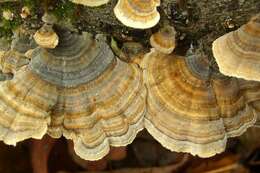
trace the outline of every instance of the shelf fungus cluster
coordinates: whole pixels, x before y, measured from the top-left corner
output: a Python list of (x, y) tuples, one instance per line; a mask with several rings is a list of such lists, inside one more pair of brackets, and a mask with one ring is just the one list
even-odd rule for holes
[[(218, 39), (213, 43), (213, 52), (220, 69), (224, 74), (241, 78), (227, 77), (215, 72), (207, 58), (202, 55), (193, 54), (182, 57), (174, 54), (176, 32), (173, 27), (167, 25), (151, 36), (150, 41), (152, 48), (149, 53), (145, 53), (145, 49), (141, 44), (132, 42), (123, 44), (121, 51), (113, 40), (111, 46), (121, 55), (121, 59), (115, 56), (103, 35), (94, 36), (85, 32), (78, 34), (55, 24), (57, 19), (50, 14), (45, 13), (42, 19), (45, 25), (33, 35), (35, 42), (31, 42), (32, 38), (21, 34), (16, 34), (14, 39), (10, 45), (0, 42), (0, 139), (7, 144), (14, 145), (18, 142), (30, 138), (42, 139), (43, 135), (47, 134), (54, 138), (64, 137), (73, 141), (75, 152), (82, 158), (88, 160), (97, 160), (108, 154), (111, 146), (119, 147), (129, 144), (133, 141), (139, 131), (146, 128), (152, 136), (168, 149), (179, 152), (186, 152), (203, 157), (210, 157), (225, 150), (227, 138), (241, 135), (247, 128), (253, 125), (260, 114), (260, 83), (243, 80), (247, 79), (260, 81), (260, 14), (236, 31), (229, 33)], [(118, 0), (114, 10), (116, 17), (125, 25), (133, 28), (144, 29), (155, 26), (161, 17), (156, 8), (160, 5), (160, 0)], [(97, 6), (105, 4), (110, 0), (70, 0), (73, 2), (88, 6)]]
[(260, 81), (260, 13), (254, 17), (246, 24), (242, 26), (238, 29), (223, 36), (219, 38), (213, 42), (213, 53), (218, 65), (221, 72), (226, 75), (241, 78), (248, 80)]
[(143, 83), (142, 74), (139, 68), (134, 64), (128, 64), (123, 62), (116, 58), (102, 37), (98, 36), (94, 39), (91, 34), (86, 33), (79, 35), (63, 29), (57, 31), (60, 41), (57, 47), (53, 49), (47, 49), (39, 47), (34, 50), (32, 59), (28, 65), (21, 68), (12, 80), (3, 82), (0, 88), (0, 139), (6, 143), (15, 145), (19, 141), (29, 138), (33, 138), (40, 139), (46, 133), (53, 137), (57, 138), (63, 136), (73, 140), (76, 153), (81, 157), (88, 160), (94, 160), (99, 159), (106, 155), (109, 151), (110, 146), (121, 146), (126, 145), (132, 142), (136, 135), (143, 127), (143, 117), (145, 110), (145, 101), (146, 91)]
[(241, 135), (246, 129), (254, 124), (256, 120), (257, 114), (250, 102), (242, 93), (237, 79), (233, 78), (220, 77), (216, 75), (211, 74), (210, 69), (205, 60), (199, 57), (182, 57), (171, 54), (169, 55), (163, 54), (153, 49), (150, 53), (146, 55), (142, 63), (144, 70), (144, 77), (145, 83), (148, 89), (147, 108), (147, 112), (145, 118), (145, 127), (150, 133), (156, 139), (165, 147), (173, 151), (182, 152), (186, 152), (203, 157), (209, 157), (224, 151), (227, 142), (227, 138)]
[(150, 52), (145, 55), (140, 65), (143, 69), (144, 82), (148, 91), (147, 98), (146, 112), (144, 122), (145, 127), (151, 135), (165, 147), (173, 151), (182, 152), (186, 152), (203, 157), (210, 157), (225, 150), (227, 138), (241, 135), (246, 129), (254, 124), (259, 115), (260, 88), (260, 84), (256, 82), (241, 81), (240, 79), (226, 77), (215, 72), (210, 66), (210, 62), (206, 55), (194, 53), (185, 57), (172, 54), (175, 45), (174, 40), (175, 31), (168, 26), (151, 36), (150, 42), (153, 47)]

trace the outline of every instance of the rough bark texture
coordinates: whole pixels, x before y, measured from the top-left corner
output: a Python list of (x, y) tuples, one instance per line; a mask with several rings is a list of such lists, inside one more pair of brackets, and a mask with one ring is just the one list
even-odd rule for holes
[[(152, 31), (156, 31), (159, 27), (165, 23), (169, 23), (175, 27), (179, 34), (179, 38), (187, 44), (192, 42), (196, 43), (198, 41), (206, 45), (210, 44), (213, 40), (227, 32), (235, 29), (247, 21), (252, 16), (260, 11), (260, 0), (202, 0), (198, 1), (192, 0), (162, 0), (159, 10), (161, 14), (161, 19), (159, 24), (154, 28), (146, 30), (137, 30), (125, 27), (116, 19), (113, 13), (113, 8), (117, 2), (117, 0), (112, 0), (107, 4), (97, 8), (86, 7), (79, 5), (75, 5), (66, 0), (46, 1), (32, 0), (26, 0), (12, 3), (0, 3), (1, 11), (6, 8), (12, 8), (19, 12), (23, 6), (28, 4), (34, 6), (35, 14), (29, 19), (23, 20), (24, 24), (29, 22), (31, 27), (35, 28), (39, 27), (41, 23), (40, 18), (47, 3), (48, 10), (56, 12), (57, 15), (59, 15), (63, 22), (67, 24), (71, 22), (78, 29), (82, 31), (88, 31), (94, 33), (104, 33), (111, 34), (119, 38), (129, 40), (129, 39), (140, 40), (144, 43), (146, 43)], [(178, 44), (183, 45), (180, 40)]]
[(187, 49), (192, 45), (199, 47), (198, 51), (213, 61), (211, 47), (212, 42), (217, 38), (226, 33), (236, 29), (249, 20), (254, 15), (260, 12), (260, 0), (202, 0), (198, 1), (192, 0), (162, 0), (162, 3), (159, 9), (161, 15), (161, 19), (159, 24), (153, 28), (145, 30), (138, 30), (125, 27), (116, 19), (113, 13), (113, 8), (118, 0), (111, 0), (110, 4), (97, 8), (91, 8), (80, 6), (76, 6), (76, 12), (78, 16), (74, 22), (74, 24), (79, 30), (92, 32), (93, 33), (105, 33), (115, 38), (120, 43), (127, 41), (137, 41), (142, 43), (145, 47), (149, 48), (149, 39), (150, 35), (163, 25), (166, 23), (174, 26), (178, 33), (178, 45), (176, 49), (176, 53), (181, 54), (186, 54)]

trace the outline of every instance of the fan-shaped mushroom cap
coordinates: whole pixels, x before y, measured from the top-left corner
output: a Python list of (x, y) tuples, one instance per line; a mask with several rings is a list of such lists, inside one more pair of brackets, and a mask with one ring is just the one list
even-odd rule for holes
[[(145, 107), (145, 99), (146, 91), (143, 84), (141, 71), (136, 65), (124, 63), (116, 58), (104, 40), (99, 37), (94, 40), (91, 35), (86, 33), (82, 35), (72, 34), (64, 30), (56, 32), (59, 34), (60, 42), (58, 46), (54, 49), (37, 48), (33, 53), (33, 57), (29, 65), (21, 72), (17, 73), (15, 79), (9, 82), (2, 84), (0, 88), (0, 124), (6, 128), (7, 134), (5, 136), (0, 129), (0, 137), (7, 143), (14, 143), (23, 139), (31, 137), (40, 137), (47, 131), (46, 126), (51, 118), (48, 133), (53, 137), (59, 137), (63, 135), (67, 138), (73, 140), (76, 153), (83, 158), (89, 160), (96, 160), (101, 158), (107, 154), (111, 145), (116, 146), (126, 145), (132, 142), (138, 131), (143, 128), (143, 118)], [(15, 138), (10, 142), (9, 131), (18, 126), (33, 129), (34, 132), (22, 133), (24, 136)], [(7, 124), (5, 118), (11, 116), (18, 120), (21, 116), (26, 123), (20, 122), (13, 124), (12, 118)], [(35, 126), (31, 127), (31, 117), (35, 118)], [(18, 128), (12, 137), (21, 133)], [(4, 111), (8, 109), (13, 110), (9, 116), (10, 111)], [(31, 115), (32, 111), (36, 113)]]
[(29, 138), (33, 138), (40, 139), (46, 133), (48, 125), (50, 121), (49, 112), (51, 108), (56, 102), (57, 98), (56, 88), (44, 81), (39, 79), (37, 75), (33, 74), (30, 70), (28, 66), (21, 69), (13, 79), (5, 82), (1, 83), (0, 88), (0, 113), (1, 111), (0, 120), (0, 140), (4, 141), (7, 144), (14, 145), (18, 142)]
[[(22, 66), (29, 63), (28, 59), (24, 57), (24, 53), (29, 50), (34, 48), (35, 46), (34, 42), (30, 38), (30, 37), (22, 32), (19, 31), (14, 33), (14, 38), (12, 41), (10, 50), (4, 52), (3, 56), (0, 57), (0, 64), (2, 71), (0, 73), (0, 80), (6, 82), (1, 82), (0, 89), (0, 140), (4, 141), (7, 144), (14, 145), (18, 142), (32, 137), (39, 139), (46, 133), (50, 118), (48, 115), (48, 111), (50, 111), (50, 106), (54, 105), (57, 95), (55, 92), (56, 88), (51, 88), (47, 82), (38, 79), (36, 75), (32, 74), (27, 66)], [(19, 69), (20, 69), (19, 73), (13, 78), (11, 73), (15, 73)]]
[(220, 70), (223, 74), (236, 77), (243, 78), (249, 80), (253, 80), (260, 81), (260, 13), (254, 17), (246, 24), (241, 27), (237, 30), (229, 33), (217, 39), (213, 43), (213, 53)]
[(53, 31), (52, 26), (50, 25), (45, 24), (42, 28), (35, 33), (34, 36), (33, 36), (35, 40), (38, 45), (44, 48), (48, 48), (52, 49), (56, 47), (58, 44), (59, 39), (57, 34)]
[(157, 10), (157, 6), (161, 5), (160, 4), (158, 0), (118, 0), (118, 2), (114, 9), (115, 16), (116, 16), (118, 20), (122, 22), (125, 25), (129, 27), (140, 29), (145, 29), (150, 28), (154, 26), (158, 23), (160, 19), (160, 15), (158, 11)]
[(237, 79), (224, 79), (217, 77), (212, 78), (209, 66), (205, 60), (198, 57), (180, 57), (173, 55), (166, 55), (153, 50), (145, 56), (142, 65), (144, 68), (144, 77), (145, 83), (148, 89), (147, 108), (147, 112), (145, 118), (145, 127), (162, 145), (171, 150), (179, 152), (186, 152), (203, 157), (209, 157), (221, 152), (225, 149), (227, 138), (239, 135), (243, 132), (256, 121), (256, 116), (244, 97), (240, 94)]
[(156, 33), (151, 36), (150, 41), (151, 46), (155, 48), (156, 50), (166, 54), (171, 54), (174, 49), (176, 45), (175, 44), (175, 40), (176, 32), (174, 28), (175, 27), (169, 26), (164, 26), (160, 31)]
[[(260, 101), (260, 82), (253, 81), (249, 81), (241, 79), (239, 79), (239, 84), (241, 91), (242, 89), (243, 94), (246, 98), (248, 101), (249, 102), (253, 102)], [(259, 116), (260, 118), (260, 115)]]
[[(59, 86), (63, 86), (59, 91), (58, 101), (54, 108), (51, 127), (49, 134), (55, 137), (59, 137), (63, 134), (67, 138), (73, 139), (76, 153), (83, 158), (90, 160), (94, 160), (99, 159), (108, 153), (110, 145), (117, 146), (126, 145), (132, 142), (137, 132), (142, 129), (142, 118), (145, 106), (144, 105), (145, 89), (143, 85), (141, 72), (135, 65), (127, 64), (115, 58), (112, 52), (108, 46), (102, 39), (98, 38), (95, 43), (89, 34), (84, 37), (73, 37), (69, 40), (71, 44), (66, 43), (53, 50), (52, 55), (45, 56), (46, 63), (42, 62), (38, 64), (47, 64), (50, 70), (48, 72), (44, 66), (40, 67), (34, 64), (34, 69), (38, 71), (41, 76), (47, 80)], [(57, 67), (57, 63), (62, 64), (66, 64), (66, 68), (62, 67)], [(66, 54), (69, 60), (62, 59)], [(52, 76), (52, 78), (47, 79), (48, 76)], [(69, 38), (67, 36), (62, 38)]]
[(79, 4), (86, 6), (94, 7), (103, 5), (109, 2), (109, 0), (70, 0), (74, 3)]
[(260, 115), (260, 82), (250, 81), (240, 79), (239, 82), (240, 87), (243, 92), (243, 93), (248, 101), (249, 102), (251, 102), (252, 106), (254, 109), (258, 117), (258, 121), (259, 121)]

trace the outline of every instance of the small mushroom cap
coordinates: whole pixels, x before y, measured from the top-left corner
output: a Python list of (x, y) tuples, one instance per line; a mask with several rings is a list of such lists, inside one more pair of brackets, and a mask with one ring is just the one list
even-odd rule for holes
[(116, 15), (117, 19), (125, 25), (129, 27), (140, 29), (145, 29), (150, 28), (154, 26), (158, 23), (160, 19), (160, 15), (158, 11), (157, 10), (157, 6), (159, 6), (158, 0), (118, 0), (118, 2), (114, 9), (115, 17)]
[(241, 27), (237, 30), (229, 33), (217, 39), (213, 43), (213, 53), (220, 70), (223, 74), (236, 77), (245, 79), (250, 80), (260, 81), (260, 14), (254, 17), (246, 24)]
[(58, 36), (54, 31), (52, 28), (52, 26), (48, 25), (44, 25), (41, 29), (36, 32), (33, 37), (34, 37), (35, 42), (40, 46), (44, 48), (47, 48), (51, 49), (55, 48), (58, 44), (59, 40)]
[(256, 120), (256, 116), (251, 105), (247, 103), (246, 99), (240, 92), (237, 79), (231, 79), (212, 77), (210, 69), (201, 58), (193, 58), (181, 57), (174, 55), (166, 55), (154, 50), (146, 54), (142, 63), (144, 70), (144, 79), (148, 90), (147, 107), (147, 111), (145, 117), (145, 127), (154, 138), (158, 140), (165, 147), (173, 151), (182, 152), (186, 152), (203, 157), (210, 157), (216, 154), (224, 151), (227, 142), (227, 138), (239, 135), (244, 132), (247, 128), (253, 125)]
[(152, 35), (150, 39), (150, 43), (152, 47), (156, 49), (156, 50), (166, 54), (168, 54), (172, 53), (176, 45), (175, 42), (176, 31), (175, 31), (174, 27), (170, 26), (165, 26), (158, 32)]
[(74, 3), (79, 4), (86, 6), (95, 7), (103, 5), (109, 2), (111, 0), (69, 0)]
[(81, 157), (87, 160), (96, 160), (105, 156), (109, 151), (111, 146), (123, 146), (132, 142), (136, 135), (143, 127), (143, 117), (145, 110), (145, 106), (146, 90), (144, 85), (141, 71), (136, 65), (125, 63), (116, 58), (102, 37), (93, 38), (93, 36), (86, 33), (79, 35), (62, 29), (57, 31), (60, 41), (57, 47), (53, 49), (38, 48), (34, 50), (32, 59), (28, 66), (23, 67), (15, 76), (13, 80), (3, 83), (0, 87), (0, 139), (9, 144), (13, 144), (27, 138), (41, 138), (48, 130), (48, 134), (57, 138), (63, 135), (68, 139), (72, 139), (74, 143), (75, 152)]

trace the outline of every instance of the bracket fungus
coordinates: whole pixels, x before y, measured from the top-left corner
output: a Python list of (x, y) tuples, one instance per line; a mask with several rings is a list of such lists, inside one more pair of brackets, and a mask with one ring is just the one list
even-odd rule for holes
[(116, 58), (102, 37), (98, 36), (94, 39), (91, 34), (86, 33), (79, 35), (63, 29), (58, 29), (57, 33), (60, 39), (58, 46), (54, 49), (36, 48), (33, 53), (33, 57), (28, 66), (23, 67), (15, 76), (13, 80), (5, 82), (0, 86), (0, 139), (8, 144), (12, 144), (28, 138), (41, 138), (47, 131), (50, 136), (57, 138), (63, 135), (68, 139), (72, 139), (74, 143), (75, 152), (81, 157), (87, 160), (96, 160), (101, 158), (109, 152), (110, 146), (123, 146), (132, 142), (136, 135), (143, 127), (143, 118), (145, 110), (145, 104), (146, 90), (143, 84), (142, 74), (140, 69), (134, 64), (128, 64), (123, 62)]
[(69, 0), (74, 3), (79, 4), (86, 6), (95, 7), (103, 5), (109, 2), (109, 0)]
[(237, 136), (243, 133), (246, 129), (254, 124), (256, 120), (256, 113), (251, 104), (241, 93), (239, 87), (237, 79), (233, 78), (220, 77), (212, 74), (207, 61), (203, 58), (198, 56), (186, 57), (182, 57), (174, 55), (166, 55), (152, 49), (150, 53), (146, 54), (141, 65), (144, 69), (144, 80), (148, 90), (147, 107), (147, 112), (145, 116), (145, 127), (153, 137), (159, 141), (165, 147), (173, 151), (182, 152), (186, 152), (203, 157), (209, 157), (224, 151), (227, 142), (227, 138)]
[(156, 0), (118, 0), (118, 2), (114, 9), (115, 17), (116, 15), (117, 19), (125, 25), (129, 27), (140, 29), (145, 29), (150, 28), (154, 26), (158, 23), (160, 19), (160, 15), (158, 11), (157, 12), (157, 8), (160, 4), (160, 1)]
[(150, 41), (151, 46), (155, 48), (158, 51), (163, 53), (168, 54), (172, 53), (176, 45), (175, 40), (176, 32), (174, 28), (175, 27), (169, 26), (165, 26), (156, 33), (151, 36)]
[[(241, 91), (242, 89), (243, 94), (249, 102), (253, 102), (252, 103), (256, 109), (257, 110), (259, 111), (260, 114), (260, 107), (260, 106), (259, 102), (260, 104), (260, 82), (253, 81), (249, 81), (241, 79), (239, 79), (239, 84)], [(260, 117), (260, 115), (259, 113), (259, 117)]]
[(53, 25), (55, 24), (57, 20), (55, 16), (46, 12), (42, 17), (42, 20), (45, 24), (35, 33), (33, 37), (36, 43), (40, 46), (44, 48), (47, 48), (52, 49), (56, 47), (58, 45), (59, 39), (58, 35), (57, 35), (53, 29)]
[(226, 75), (231, 76), (242, 78), (247, 80), (251, 80), (260, 81), (260, 13), (254, 17), (246, 24), (241, 27), (235, 31), (229, 33), (217, 39), (213, 43), (213, 53), (217, 63), (221, 72)]
[(51, 25), (46, 24), (36, 32), (33, 37), (34, 37), (35, 42), (40, 46), (44, 48), (48, 48), (52, 49), (56, 47), (58, 44), (59, 39), (57, 34), (53, 30)]

